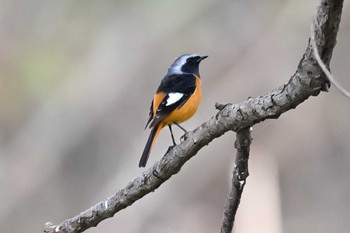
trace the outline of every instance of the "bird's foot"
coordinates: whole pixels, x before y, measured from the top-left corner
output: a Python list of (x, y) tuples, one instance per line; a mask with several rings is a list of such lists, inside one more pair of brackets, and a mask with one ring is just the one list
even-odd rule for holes
[(189, 135), (187, 134), (190, 132), (186, 132), (185, 134), (180, 137), (180, 140), (181, 142), (187, 140), (187, 139)]
[(173, 145), (168, 147), (168, 151), (167, 149), (166, 153), (170, 153), (168, 152), (173, 149), (176, 145), (176, 144)]

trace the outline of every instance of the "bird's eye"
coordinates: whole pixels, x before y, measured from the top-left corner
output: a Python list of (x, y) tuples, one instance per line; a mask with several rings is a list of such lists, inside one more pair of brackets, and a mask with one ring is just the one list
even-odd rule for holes
[(201, 57), (198, 56), (194, 56), (196, 57), (189, 57), (186, 62), (195, 62)]

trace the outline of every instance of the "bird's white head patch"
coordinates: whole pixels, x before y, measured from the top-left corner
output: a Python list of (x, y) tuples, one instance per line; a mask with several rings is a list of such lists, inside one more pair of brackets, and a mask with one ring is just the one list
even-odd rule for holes
[(184, 64), (186, 63), (187, 59), (191, 57), (196, 57), (200, 55), (194, 54), (184, 54), (176, 59), (168, 69), (167, 75), (174, 74), (182, 74), (184, 73), (181, 69)]

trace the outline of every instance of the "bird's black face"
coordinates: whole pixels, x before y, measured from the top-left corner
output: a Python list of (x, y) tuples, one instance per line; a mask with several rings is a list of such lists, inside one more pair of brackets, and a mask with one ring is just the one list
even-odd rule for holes
[(182, 72), (187, 73), (191, 73), (197, 75), (199, 78), (199, 66), (200, 62), (206, 58), (208, 57), (206, 56), (193, 56), (188, 58), (187, 57), (186, 63), (182, 65), (181, 70)]

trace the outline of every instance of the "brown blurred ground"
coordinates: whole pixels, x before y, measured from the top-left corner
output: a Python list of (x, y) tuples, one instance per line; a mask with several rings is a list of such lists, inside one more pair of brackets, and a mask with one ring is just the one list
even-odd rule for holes
[[(285, 0), (255, 1), (88, 1), (48, 1), (0, 0), (0, 200), (0, 232), (40, 232), (46, 220), (59, 223), (111, 195), (144, 170), (136, 166), (149, 133), (143, 130), (147, 118), (150, 100), (168, 66), (174, 58), (184, 53), (193, 52), (210, 56), (201, 66), (204, 98), (198, 113), (183, 126), (191, 130), (215, 114), (214, 103), (240, 102), (251, 96), (262, 94), (286, 82), (294, 72), (307, 44), (310, 25), (318, 1)], [(237, 218), (237, 232), (245, 233), (254, 232), (347, 232), (350, 227), (350, 184), (349, 101), (332, 88), (330, 92), (311, 99), (276, 120), (269, 120), (254, 127), (250, 166), (250, 173)], [(229, 188), (235, 152), (233, 147), (234, 133), (228, 133), (205, 148), (176, 175), (159, 189), (88, 232), (153, 232), (219, 232), (223, 208)], [(337, 44), (331, 64), (333, 73), (344, 86), (350, 88), (349, 70), (350, 50), (350, 4), (346, 2)], [(149, 163), (155, 162), (166, 150), (171, 141), (166, 129), (157, 142)], [(181, 137), (181, 131), (176, 131), (177, 137)]]

